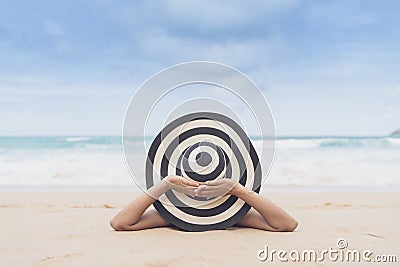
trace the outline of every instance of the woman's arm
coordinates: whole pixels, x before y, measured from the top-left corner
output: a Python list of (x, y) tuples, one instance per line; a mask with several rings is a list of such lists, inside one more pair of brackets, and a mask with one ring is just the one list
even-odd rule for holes
[(202, 185), (195, 191), (195, 195), (209, 198), (229, 194), (234, 195), (243, 200), (253, 208), (236, 224), (241, 226), (254, 228), (271, 231), (294, 231), (299, 223), (296, 220), (281, 208), (269, 200), (258, 194), (247, 189), (232, 179), (220, 179), (207, 182), (206, 185)]
[(297, 220), (292, 217), (288, 213), (268, 199), (252, 191), (248, 190), (239, 183), (234, 187), (232, 194), (243, 200), (253, 208), (236, 224), (239, 226), (250, 227), (270, 231), (293, 231), (297, 228), (298, 224)]
[(168, 176), (162, 180), (162, 181), (151, 188), (147, 192), (140, 195), (118, 213), (115, 217), (111, 219), (110, 224), (113, 229), (117, 231), (131, 231), (166, 226), (170, 225), (157, 211), (153, 210), (146, 211), (146, 209), (168, 190), (173, 189), (194, 196), (194, 190), (200, 183), (193, 182), (179, 176)]

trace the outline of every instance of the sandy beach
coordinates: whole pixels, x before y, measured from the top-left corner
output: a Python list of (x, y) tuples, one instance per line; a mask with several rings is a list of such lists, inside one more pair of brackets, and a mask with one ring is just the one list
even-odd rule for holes
[[(379, 1), (346, 0), (326, 1), (109, 1), (37, 1), (1, 1), (0, 17), (0, 267), (191, 267), (326, 266), (385, 267), (400, 266), (400, 0)], [(160, 202), (155, 205), (165, 220), (157, 216), (139, 216), (153, 199), (144, 196), (115, 218), (117, 213), (148, 188)], [(260, 210), (261, 216), (247, 216), (240, 224), (279, 231), (296, 229), (292, 232), (274, 232), (235, 226), (248, 209), (246, 203)], [(115, 229), (141, 229), (172, 222), (182, 229), (174, 226), (136, 231), (115, 231), (110, 225), (111, 218)], [(242, 186), (251, 191), (257, 191), (280, 208), (254, 194), (244, 191)], [(181, 230), (225, 229), (199, 232)], [(224, 196), (228, 190), (234, 197)]]
[[(1, 222), (0, 239), (0, 266), (262, 266), (271, 265), (271, 258), (261, 262), (256, 254), (266, 246), (271, 250), (313, 250), (318, 252), (331, 248), (338, 249), (337, 244), (338, 239), (345, 239), (348, 244), (347, 249), (363, 251), (367, 249), (373, 251), (372, 258), (376, 255), (397, 255), (397, 263), (375, 263), (369, 262), (367, 266), (396, 266), (400, 260), (399, 246), (400, 232), (398, 225), (400, 218), (400, 196), (398, 192), (309, 192), (293, 190), (285, 192), (263, 190), (263, 194), (281, 206), (299, 220), (300, 224), (294, 233), (275, 233), (234, 227), (227, 230), (196, 233), (185, 232), (172, 228), (153, 229), (137, 232), (114, 232), (107, 223), (111, 217), (138, 193), (132, 192), (3, 192), (0, 196), (0, 218)], [(354, 263), (332, 262), (328, 258), (320, 262), (282, 262), (274, 257), (273, 266), (290, 266), (294, 265), (311, 266), (354, 265)], [(357, 263), (362, 266), (367, 263)]]

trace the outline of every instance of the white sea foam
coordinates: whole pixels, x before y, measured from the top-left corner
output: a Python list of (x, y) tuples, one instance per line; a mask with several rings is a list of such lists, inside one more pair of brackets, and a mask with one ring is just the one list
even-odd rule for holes
[(92, 139), (89, 137), (67, 137), (64, 139), (68, 142), (77, 142), (88, 141)]
[(320, 140), (314, 139), (308, 140), (310, 139), (284, 139), (282, 140), (276, 140), (276, 147), (280, 149), (291, 148), (297, 148), (295, 149), (302, 148), (308, 148), (319, 147), (322, 141)]
[(379, 186), (400, 185), (400, 164), (395, 164), (400, 161), (400, 155), (398, 151), (391, 150), (387, 151), (379, 151), (367, 149), (351, 149), (339, 150), (331, 149), (323, 151), (319, 150), (311, 151), (287, 151), (278, 149), (276, 153), (276, 158), (270, 174), (266, 183), (273, 184), (302, 185), (324, 185), (347, 186)]
[(110, 152), (98, 152), (79, 150), (60, 150), (24, 151), (18, 151), (13, 153), (9, 153), (0, 157), (0, 184), (5, 185), (101, 185), (119, 185), (133, 183), (125, 165), (122, 153)]
[[(344, 186), (396, 186), (400, 185), (400, 148), (400, 139), (394, 138), (317, 138), (303, 140), (289, 139), (277, 140), (276, 144), (275, 159), (273, 166), (269, 175), (266, 180), (266, 184), (279, 185), (321, 185)], [(262, 141), (258, 140), (253, 143), (259, 152)]]
[(398, 145), (400, 146), (400, 138), (387, 138), (387, 139), (391, 144)]
[[(400, 139), (391, 137), (373, 138), (349, 138), (288, 138), (276, 140), (277, 146), (274, 163), (270, 173), (266, 180), (265, 185), (297, 185), (324, 186), (328, 185), (337, 186), (400, 186)], [(0, 140), (0, 185), (126, 185), (134, 183), (125, 164), (119, 137), (107, 138), (100, 138), (89, 137), (79, 142), (65, 138), (63, 142), (59, 141), (41, 139), (23, 140)], [(138, 164), (134, 167), (140, 169), (140, 177), (135, 178), (144, 186), (144, 167)], [(265, 141), (259, 140), (252, 140), (255, 147), (258, 152)], [(136, 157), (145, 157), (137, 153)], [(130, 147), (135, 149), (135, 144)]]

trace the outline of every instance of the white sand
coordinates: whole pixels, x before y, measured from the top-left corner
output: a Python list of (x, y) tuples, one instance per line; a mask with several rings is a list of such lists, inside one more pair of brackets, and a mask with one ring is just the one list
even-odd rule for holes
[[(339, 238), (345, 238), (349, 245), (348, 249), (371, 250), (374, 254), (397, 255), (397, 263), (368, 264), (367, 266), (398, 266), (400, 259), (400, 193), (335, 193), (279, 192), (263, 193), (298, 219), (300, 223), (299, 228), (293, 233), (275, 233), (252, 229), (232, 228), (227, 230), (196, 233), (183, 232), (172, 228), (153, 229), (137, 232), (115, 232), (109, 226), (108, 221), (114, 214), (134, 197), (133, 192), (47, 192), (27, 192), (23, 193), (3, 192), (0, 196), (0, 266), (267, 266), (271, 266), (270, 261), (262, 262), (257, 259), (257, 252), (266, 245), (272, 250), (313, 249), (319, 251), (330, 248), (337, 248), (336, 243)], [(333, 266), (327, 258), (324, 262), (314, 263), (307, 262), (295, 263), (304, 266)], [(293, 266), (294, 262), (282, 263), (275, 259), (274, 266)]]

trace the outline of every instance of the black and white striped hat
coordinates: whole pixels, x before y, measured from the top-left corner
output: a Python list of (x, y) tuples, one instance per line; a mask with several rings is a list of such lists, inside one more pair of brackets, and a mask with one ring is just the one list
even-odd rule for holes
[[(251, 191), (259, 192), (262, 176), (261, 167), (258, 156), (249, 138), (243, 129), (232, 119), (221, 114), (208, 112), (196, 112), (179, 117), (164, 127), (151, 144), (146, 161), (146, 185), (148, 189), (169, 175), (181, 175), (190, 179), (201, 182), (223, 178), (234, 179)], [(236, 196), (228, 195), (211, 199), (190, 196), (170, 189), (156, 201), (153, 205), (161, 215), (173, 225), (181, 229), (189, 231), (200, 231), (222, 229), (235, 225), (249, 211), (250, 206)]]

